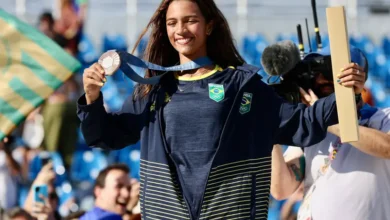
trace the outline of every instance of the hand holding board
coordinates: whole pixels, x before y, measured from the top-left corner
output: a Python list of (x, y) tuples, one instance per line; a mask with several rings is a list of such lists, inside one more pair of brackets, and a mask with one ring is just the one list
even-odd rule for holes
[[(338, 80), (337, 76), (346, 65), (351, 62), (348, 33), (347, 29), (345, 11), (343, 6), (338, 7), (330, 7), (326, 9), (327, 20), (332, 64), (332, 69), (334, 82)], [(334, 83), (338, 114), (341, 140), (342, 143), (349, 142), (354, 142), (359, 140), (358, 124), (358, 120), (355, 96), (353, 88), (347, 88), (337, 83)]]

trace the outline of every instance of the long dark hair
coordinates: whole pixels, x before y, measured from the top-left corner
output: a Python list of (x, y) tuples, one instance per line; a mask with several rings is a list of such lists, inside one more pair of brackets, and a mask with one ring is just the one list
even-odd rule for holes
[[(211, 33), (207, 40), (207, 54), (210, 59), (223, 68), (230, 66), (237, 66), (241, 65), (246, 61), (241, 57), (234, 44), (233, 39), (227, 20), (218, 8), (213, 0), (191, 0), (197, 4), (207, 23), (213, 20), (213, 28)], [(169, 66), (176, 65), (179, 61), (179, 55), (170, 42), (167, 34), (166, 23), (166, 13), (171, 2), (176, 0), (163, 0), (139, 38), (136, 43), (133, 52), (133, 54), (140, 42), (150, 28), (152, 28), (144, 54), (144, 60), (163, 66)], [(134, 97), (144, 97), (148, 95), (152, 88), (152, 86), (142, 84), (137, 86), (134, 91)], [(159, 71), (147, 70), (144, 77), (147, 78), (158, 75)]]

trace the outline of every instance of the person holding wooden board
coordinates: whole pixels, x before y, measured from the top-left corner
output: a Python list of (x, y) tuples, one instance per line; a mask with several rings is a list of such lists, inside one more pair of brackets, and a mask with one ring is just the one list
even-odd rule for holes
[[(390, 213), (390, 114), (390, 108), (380, 109), (370, 106), (361, 101), (360, 105), (359, 132), (360, 137), (359, 141), (350, 143), (341, 143), (338, 125), (330, 126), (326, 138), (319, 143), (307, 148), (288, 147), (284, 155), (281, 146), (275, 146), (272, 153), (272, 162), (271, 193), (273, 197), (279, 200), (286, 199), (304, 182), (304, 199), (298, 212), (298, 220), (304, 220), (313, 219), (317, 220), (342, 219), (364, 220), (369, 219), (390, 219)], [(351, 47), (351, 59), (355, 63), (347, 67), (341, 74), (352, 72), (359, 78), (354, 91), (359, 94), (363, 89), (364, 83), (367, 78), (368, 65), (366, 57), (359, 49)], [(309, 106), (317, 102), (317, 96), (322, 97), (334, 93), (333, 82), (326, 80), (320, 73), (316, 79), (315, 86), (320, 93), (316, 95), (311, 91), (307, 93), (303, 91), (303, 102)], [(305, 59), (315, 56), (330, 56), (329, 46), (320, 52), (308, 54)], [(344, 84), (345, 76), (339, 83)]]

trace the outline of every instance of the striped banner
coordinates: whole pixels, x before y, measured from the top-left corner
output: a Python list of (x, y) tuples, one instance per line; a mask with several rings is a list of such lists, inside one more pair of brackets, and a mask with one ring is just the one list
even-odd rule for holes
[(25, 119), (28, 114), (40, 105), (75, 72), (81, 67), (80, 63), (54, 42), (36, 29), (0, 9), (0, 140), (11, 132), (20, 123)]

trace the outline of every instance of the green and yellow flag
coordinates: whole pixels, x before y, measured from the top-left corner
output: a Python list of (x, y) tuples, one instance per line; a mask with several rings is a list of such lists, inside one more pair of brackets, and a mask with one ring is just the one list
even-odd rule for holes
[(36, 108), (58, 88), (76, 71), (81, 67), (80, 63), (53, 41), (33, 27), (19, 20), (13, 16), (0, 9), (0, 140), (7, 135), (20, 123), (25, 119), (28, 114)]

